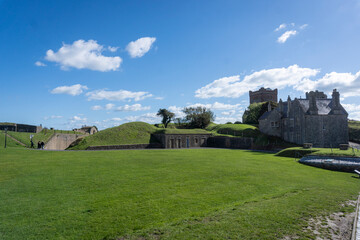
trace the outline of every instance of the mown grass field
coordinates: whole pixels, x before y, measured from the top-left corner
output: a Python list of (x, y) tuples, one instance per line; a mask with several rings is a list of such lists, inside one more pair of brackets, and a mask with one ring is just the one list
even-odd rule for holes
[(356, 199), (360, 187), (358, 178), (352, 178), (353, 174), (329, 171), (299, 164), (291, 158), (277, 157), (272, 154), (239, 150), (211, 149), (103, 151), (74, 151), (58, 152), (12, 148), (0, 149), (0, 239), (138, 239), (142, 237), (150, 239), (281, 239), (286, 236), (298, 236), (303, 239), (314, 237), (312, 233), (304, 231), (308, 218), (340, 211), (348, 211), (353, 209), (343, 209), (340, 204), (349, 199)]

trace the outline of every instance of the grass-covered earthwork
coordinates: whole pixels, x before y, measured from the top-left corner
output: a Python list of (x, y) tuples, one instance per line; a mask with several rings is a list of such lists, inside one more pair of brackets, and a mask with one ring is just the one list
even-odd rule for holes
[(52, 151), (30, 150), (22, 148), (9, 148), (5, 150), (0, 148), (0, 239), (282, 239), (286, 236), (304, 239), (315, 238), (314, 234), (306, 229), (309, 219), (316, 216), (326, 216), (330, 213), (349, 210), (343, 209), (341, 204), (350, 199), (355, 200), (360, 189), (359, 179), (348, 173), (330, 171), (299, 164), (291, 158), (278, 157), (273, 154), (240, 150), (211, 149), (102, 151)]
[(300, 158), (304, 156), (309, 155), (330, 156), (334, 156), (355, 157), (360, 157), (360, 150), (358, 149), (349, 148), (348, 150), (341, 150), (338, 148), (332, 148), (334, 149), (328, 148), (316, 148), (306, 149), (302, 147), (291, 147), (293, 148), (288, 148), (281, 151), (276, 154), (278, 156)]

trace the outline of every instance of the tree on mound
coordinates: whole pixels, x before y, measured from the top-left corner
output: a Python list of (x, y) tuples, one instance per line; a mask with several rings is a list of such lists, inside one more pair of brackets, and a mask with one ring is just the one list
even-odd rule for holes
[(157, 112), (157, 116), (162, 116), (163, 120), (162, 118), (162, 123), (163, 123), (165, 128), (167, 128), (167, 125), (172, 121), (175, 116), (175, 114), (171, 112), (166, 109), (159, 109), (158, 114)]
[(272, 110), (277, 107), (278, 104), (270, 101), (271, 102), (268, 102), (254, 103), (250, 105), (244, 113), (243, 116), (243, 123), (246, 124), (259, 124), (258, 120), (264, 113), (268, 111), (269, 105), (269, 103), (270, 103), (271, 109)]
[(185, 117), (185, 121), (189, 123), (189, 126), (193, 128), (200, 128), (204, 129), (205, 128), (213, 121), (214, 121), (215, 117), (214, 113), (211, 110), (204, 107), (188, 107), (183, 109), (183, 111), (186, 115)]

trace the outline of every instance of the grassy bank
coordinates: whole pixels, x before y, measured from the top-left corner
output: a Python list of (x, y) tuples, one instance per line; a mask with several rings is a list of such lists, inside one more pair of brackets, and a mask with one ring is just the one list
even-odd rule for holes
[(360, 157), (360, 152), (358, 149), (354, 149), (350, 148), (347, 150), (334, 149), (326, 148), (316, 148), (306, 149), (302, 147), (294, 147), (292, 148), (288, 148), (281, 151), (276, 154), (277, 156), (290, 157), (297, 158), (311, 154), (311, 155), (328, 156), (335, 156), (354, 157)]
[(304, 230), (309, 218), (334, 212), (349, 210), (341, 208), (341, 204), (349, 199), (355, 199), (360, 189), (358, 178), (351, 178), (352, 174), (324, 170), (299, 164), (290, 158), (277, 157), (272, 154), (239, 150), (209, 149), (177, 150), (108, 151), (90, 152), (54, 152), (11, 148), (6, 150), (0, 149), (0, 239), (7, 239), (160, 239), (281, 239), (287, 236), (298, 236), (302, 239), (315, 238), (313, 234)]

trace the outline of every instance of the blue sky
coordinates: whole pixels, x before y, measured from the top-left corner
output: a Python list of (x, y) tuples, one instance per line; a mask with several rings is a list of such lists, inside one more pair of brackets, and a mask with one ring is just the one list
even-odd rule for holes
[(351, 118), (360, 120), (360, 0), (338, 1), (180, 1), (0, 1), (0, 70), (1, 74), (0, 121), (34, 124), (61, 129), (70, 129), (84, 125), (96, 125), (101, 129), (132, 121), (160, 122), (155, 114), (159, 108), (168, 108), (181, 117), (181, 109), (186, 106), (201, 105), (211, 108), (216, 113), (216, 122), (223, 122), (241, 120), (242, 113), (248, 105), (248, 91), (264, 87), (279, 88), (279, 98), (306, 96), (304, 92), (317, 89), (329, 94), (334, 87), (340, 91), (341, 99)]

